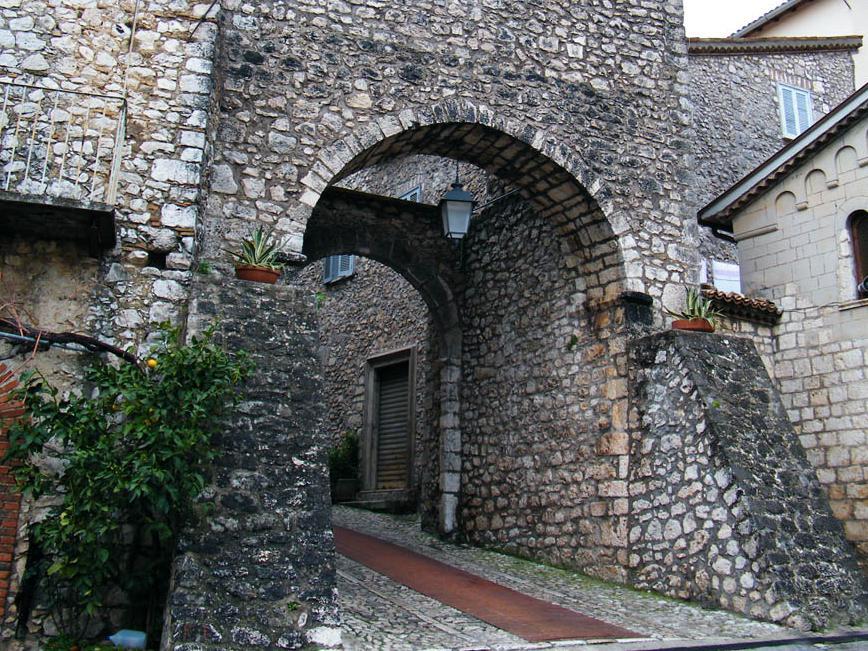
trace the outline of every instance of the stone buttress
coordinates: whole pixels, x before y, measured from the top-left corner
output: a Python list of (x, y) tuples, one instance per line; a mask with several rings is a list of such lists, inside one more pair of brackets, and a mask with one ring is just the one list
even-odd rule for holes
[(239, 404), (218, 441), (222, 454), (216, 459), (213, 483), (202, 496), (202, 517), (183, 535), (174, 565), (163, 638), (163, 649), (299, 648), (312, 643), (325, 647), (340, 644), (335, 587), (334, 544), (330, 523), (328, 475), (325, 444), (320, 435), (321, 409), (318, 343), (313, 299), (295, 289), (235, 281), (197, 281), (190, 309), (190, 335), (216, 320), (223, 343), (233, 350), (245, 349), (256, 365)]
[(641, 433), (633, 436), (631, 467), (630, 561), (633, 585), (688, 599), (697, 600), (799, 628), (820, 628), (858, 618), (865, 608), (866, 584), (854, 554), (788, 419), (779, 395), (751, 341), (747, 339), (672, 331), (637, 339), (631, 347), (637, 373), (634, 396), (642, 421)]

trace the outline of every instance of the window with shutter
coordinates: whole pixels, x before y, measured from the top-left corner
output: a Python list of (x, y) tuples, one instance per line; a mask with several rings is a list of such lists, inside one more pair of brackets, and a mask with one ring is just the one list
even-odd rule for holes
[(783, 135), (788, 138), (795, 138), (807, 129), (811, 124), (813, 119), (812, 110), (812, 99), (809, 91), (785, 85), (779, 85), (779, 95), (781, 122)]
[(354, 274), (354, 256), (349, 254), (342, 255), (330, 256), (324, 260), (323, 277), (323, 283), (329, 283), (334, 282), (340, 279), (349, 277)]
[(400, 199), (408, 201), (421, 202), (421, 186), (416, 186), (416, 187), (400, 196)]

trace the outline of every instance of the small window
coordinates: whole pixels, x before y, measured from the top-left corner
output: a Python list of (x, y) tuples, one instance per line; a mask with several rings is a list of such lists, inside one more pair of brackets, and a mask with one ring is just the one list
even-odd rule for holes
[(329, 283), (334, 282), (340, 279), (352, 276), (354, 272), (354, 255), (337, 255), (326, 258), (324, 262), (323, 283)]
[(868, 298), (868, 211), (856, 211), (850, 218), (850, 233), (853, 250), (855, 279), (857, 287), (857, 297), (862, 298)]
[(813, 121), (812, 108), (812, 99), (809, 91), (785, 85), (779, 85), (779, 94), (781, 121), (783, 136), (789, 138), (795, 138), (807, 129)]
[(408, 201), (417, 202), (421, 202), (421, 186), (416, 186), (416, 187), (400, 196), (400, 199)]
[(713, 284), (716, 289), (727, 292), (732, 292), (741, 293), (740, 272), (738, 264), (722, 262), (716, 260), (712, 260), (712, 270)]

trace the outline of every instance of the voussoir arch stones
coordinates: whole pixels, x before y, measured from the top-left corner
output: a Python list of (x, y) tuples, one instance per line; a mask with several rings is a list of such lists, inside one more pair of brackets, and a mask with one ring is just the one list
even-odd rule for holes
[(488, 108), (463, 100), (449, 100), (426, 109), (406, 109), (382, 116), (321, 150), (316, 161), (302, 181), (304, 188), (298, 201), (312, 210), (326, 188), (357, 171), (398, 156), (413, 154), (437, 155), (470, 162), (519, 188), (525, 199), (553, 222), (560, 234), (568, 238), (574, 253), (590, 268), (607, 271), (602, 278), (589, 278), (589, 286), (599, 285), (599, 293), (609, 296), (628, 288), (642, 289), (642, 267), (635, 263), (639, 258), (630, 223), (624, 213), (617, 207), (610, 191), (575, 151), (562, 144), (556, 135), (530, 125), (497, 116)]

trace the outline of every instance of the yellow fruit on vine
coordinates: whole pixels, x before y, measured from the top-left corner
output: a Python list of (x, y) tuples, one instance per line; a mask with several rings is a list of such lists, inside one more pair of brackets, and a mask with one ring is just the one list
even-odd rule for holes
[(156, 359), (152, 358), (149, 358), (146, 363), (148, 367), (152, 369), (157, 367), (158, 363)]

